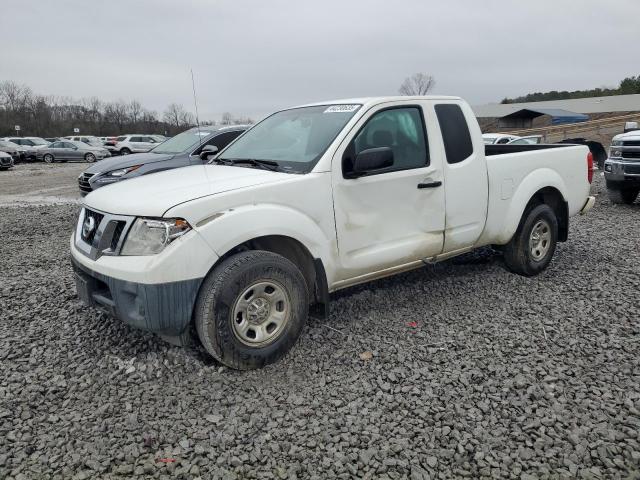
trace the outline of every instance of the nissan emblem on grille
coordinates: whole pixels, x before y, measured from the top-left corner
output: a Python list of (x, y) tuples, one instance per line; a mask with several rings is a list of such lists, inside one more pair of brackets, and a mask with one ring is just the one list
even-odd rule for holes
[(91, 216), (86, 216), (86, 217), (83, 223), (82, 230), (82, 235), (84, 238), (88, 238), (94, 230), (96, 226), (96, 224), (95, 219)]

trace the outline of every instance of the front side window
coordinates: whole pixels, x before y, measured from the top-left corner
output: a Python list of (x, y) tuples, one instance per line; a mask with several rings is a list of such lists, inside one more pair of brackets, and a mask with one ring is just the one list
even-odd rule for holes
[(287, 172), (304, 173), (311, 170), (347, 123), (362, 105), (353, 105), (325, 105), (296, 108), (275, 113), (253, 127), (227, 148), (217, 160), (226, 161), (259, 160), (275, 162), (280, 170)]
[(63, 142), (55, 142), (50, 145), (50, 148), (63, 148)]
[(393, 152), (394, 164), (383, 172), (386, 172), (424, 167), (429, 164), (428, 145), (424, 124), (421, 111), (418, 107), (403, 107), (384, 110), (373, 115), (348, 146), (343, 157), (343, 173), (348, 175), (353, 168), (353, 162), (358, 154), (365, 150), (382, 147), (389, 147)]
[(120, 136), (116, 138), (116, 141), (121, 142), (126, 141), (127, 137), (125, 136)]

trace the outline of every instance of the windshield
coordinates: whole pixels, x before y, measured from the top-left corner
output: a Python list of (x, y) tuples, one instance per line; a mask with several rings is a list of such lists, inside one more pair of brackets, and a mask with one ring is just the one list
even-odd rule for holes
[(47, 145), (50, 143), (40, 138), (30, 138), (29, 140), (31, 141), (33, 145)]
[(195, 128), (183, 132), (165, 141), (153, 149), (151, 150), (155, 153), (166, 154), (176, 154), (188, 151), (200, 144), (201, 140), (204, 144), (204, 142), (208, 136), (215, 132), (204, 128), (199, 130)]
[(342, 129), (362, 105), (322, 105), (320, 106), (304, 107), (282, 111), (272, 115), (256, 125), (241, 136), (224, 151), (218, 160), (240, 160), (245, 159), (276, 162), (282, 171), (305, 172), (310, 171)]

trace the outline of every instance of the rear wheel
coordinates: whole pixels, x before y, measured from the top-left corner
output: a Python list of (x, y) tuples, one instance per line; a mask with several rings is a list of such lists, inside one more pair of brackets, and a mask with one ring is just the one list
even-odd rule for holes
[(84, 158), (87, 163), (92, 163), (96, 161), (96, 159), (95, 155), (91, 153), (87, 153)]
[(54, 158), (52, 154), (51, 154), (48, 153), (43, 156), (43, 161), (46, 163), (52, 163), (54, 162)]
[(557, 242), (558, 230), (557, 218), (553, 209), (545, 204), (528, 209), (525, 213), (516, 232), (504, 249), (504, 257), (507, 267), (515, 273), (526, 276), (533, 276), (544, 270), (549, 264), (554, 254)]
[(635, 201), (640, 191), (640, 188), (632, 187), (612, 187), (608, 186), (607, 190), (610, 201), (614, 204), (633, 204)]
[(306, 282), (300, 270), (289, 260), (279, 255), (265, 251), (252, 251), (239, 253), (225, 260), (208, 275), (203, 284), (196, 303), (195, 320), (198, 335), (206, 351), (222, 363), (230, 367), (243, 370), (259, 368), (280, 359), (294, 344), (302, 331), (308, 315), (309, 300)]

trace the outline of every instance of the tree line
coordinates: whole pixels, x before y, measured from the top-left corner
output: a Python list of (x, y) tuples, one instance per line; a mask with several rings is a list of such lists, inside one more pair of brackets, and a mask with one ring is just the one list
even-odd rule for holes
[[(76, 99), (70, 97), (36, 94), (30, 87), (11, 81), (0, 81), (0, 136), (16, 135), (15, 125), (20, 126), (19, 134), (26, 136), (49, 137), (71, 135), (77, 127), (82, 135), (113, 136), (128, 133), (138, 133), (174, 135), (196, 124), (195, 116), (180, 104), (172, 103), (160, 115), (155, 111), (147, 109), (137, 100), (126, 102), (122, 100), (106, 102), (96, 97)], [(250, 117), (237, 117), (226, 111), (219, 120), (201, 120), (201, 125), (220, 125), (249, 124), (254, 122)]]
[(618, 95), (636, 94), (640, 94), (640, 75), (628, 77), (622, 80), (617, 88), (596, 88), (587, 90), (565, 91), (553, 91), (532, 93), (513, 98), (505, 98), (500, 102), (503, 104), (531, 102), (550, 100), (559, 100), (581, 98)]

